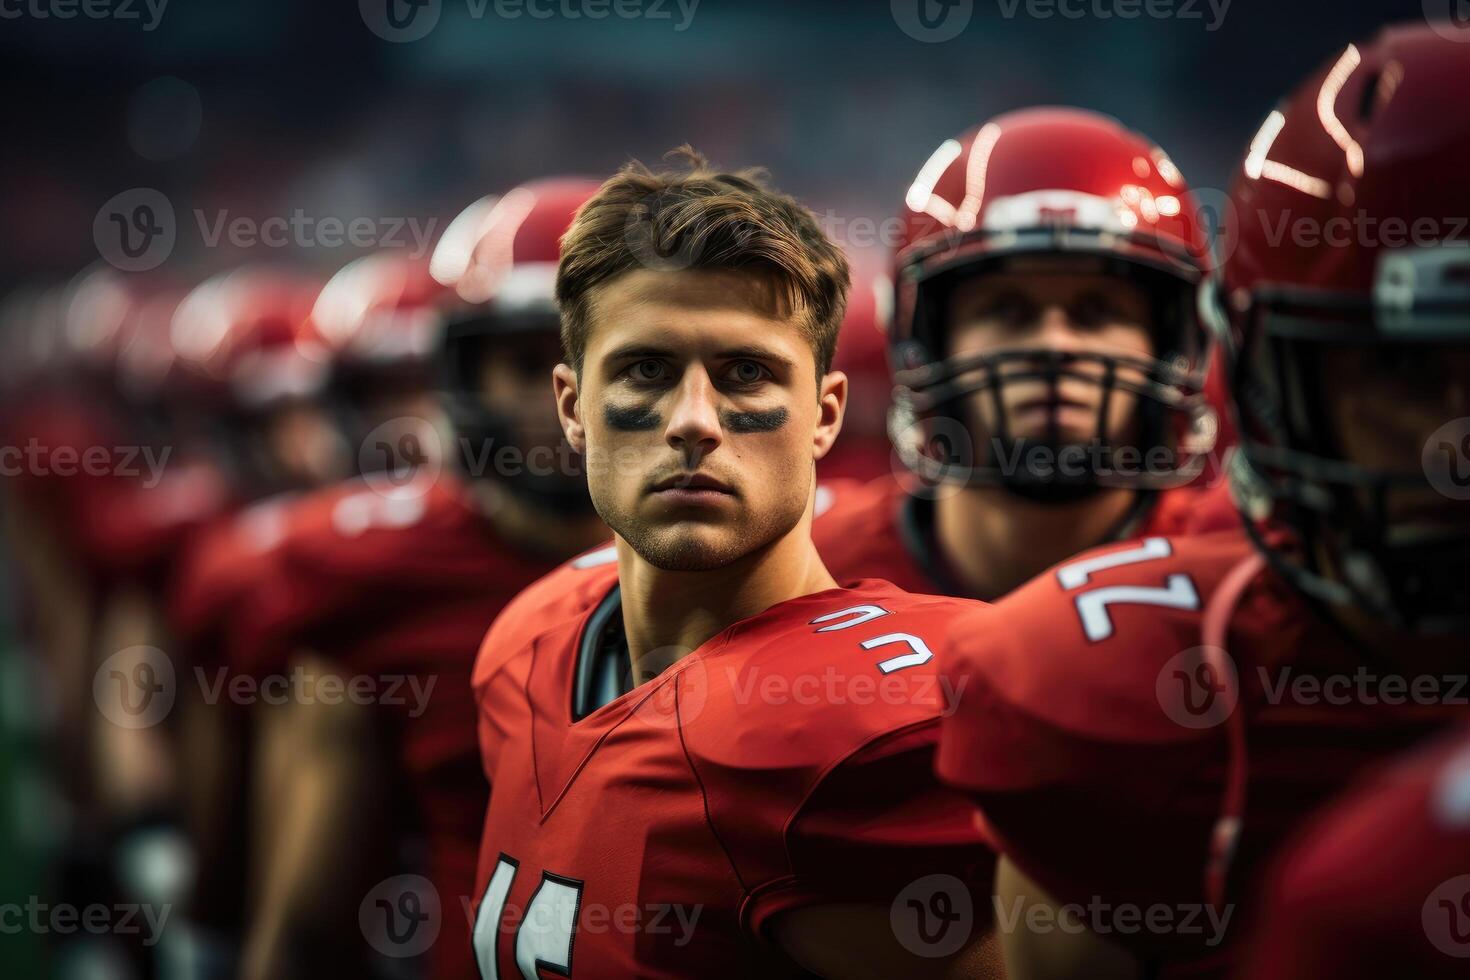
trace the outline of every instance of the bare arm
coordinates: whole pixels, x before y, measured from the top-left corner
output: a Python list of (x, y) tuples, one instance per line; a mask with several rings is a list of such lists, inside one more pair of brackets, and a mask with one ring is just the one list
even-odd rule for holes
[[(263, 707), (257, 763), (260, 767), (253, 847), (257, 879), (245, 944), (242, 976), (247, 980), (277, 980), (311, 970), (315, 950), (334, 949), (338, 965), (354, 957), (348, 950), (362, 945), (356, 926), (358, 907), (382, 849), (373, 847), (382, 803), (376, 774), (382, 767), (374, 747), (371, 707), (349, 702), (324, 704), (316, 697), (303, 697), (300, 703)], [(336, 673), (332, 667), (318, 658), (306, 657), (303, 664), (309, 676)]]
[[(996, 895), (999, 911), (998, 920), (1012, 924), (1000, 930), (1000, 941), (1009, 975), (1017, 980), (1066, 980), (1077, 977), (1087, 977), (1091, 980), (1136, 980), (1141, 974), (1138, 964), (1126, 950), (1086, 929), (1071, 912), (1063, 912), (1057, 901), (1009, 861), (1002, 858), (996, 873)], [(1050, 928), (1036, 929), (1028, 927), (1028, 922), (1051, 923)]]

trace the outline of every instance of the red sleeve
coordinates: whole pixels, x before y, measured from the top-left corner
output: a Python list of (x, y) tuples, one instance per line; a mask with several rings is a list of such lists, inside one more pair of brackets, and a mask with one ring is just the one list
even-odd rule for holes
[(1294, 980), (1299, 977), (1331, 977), (1342, 980), (1411, 976), (1425, 980), (1465, 976), (1470, 945), (1470, 775), (1470, 732), (1462, 728), (1455, 737), (1435, 743), (1363, 782), (1305, 827), (1278, 861), (1260, 914), (1245, 974), (1253, 980)]
[(303, 575), (287, 555), (280, 555), (274, 565), (273, 574), (259, 584), (252, 594), (250, 611), (234, 634), (229, 653), (231, 662), (237, 671), (257, 678), (286, 670), (291, 657), (302, 647), (309, 647), (320, 641), (314, 632), (324, 624), (331, 624), (353, 597), (353, 583), (324, 575)]
[(754, 891), (743, 914), (752, 932), (759, 935), (772, 918), (789, 909), (841, 900), (902, 906), (905, 893), (931, 875), (945, 876), (939, 884), (952, 908), (968, 908), (970, 923), (988, 920), (995, 854), (981, 837), (974, 806), (960, 794), (941, 785), (932, 771), (937, 725), (930, 721), (879, 737), (840, 763), (820, 781), (789, 823), (785, 838), (791, 876)]
[[(1159, 678), (1169, 679), (1171, 657), (1200, 645), (1199, 613), (1221, 571), (1246, 545), (1233, 544), (1214, 558), (1191, 560), (1155, 544), (1160, 556), (1097, 569), (1081, 583), (1064, 584), (1056, 572), (1046, 573), (998, 603), (954, 621), (940, 668), (959, 697), (957, 708), (943, 719), (937, 767), (944, 780), (971, 793), (983, 813), (987, 832), (1000, 850), (1058, 900), (1086, 904), (1096, 898), (1146, 907), (1155, 902), (1196, 903), (1201, 899), (1210, 838), (1221, 805), (1221, 775), (1228, 755), (1221, 727), (1183, 725)], [(1158, 590), (1133, 594), (1150, 599), (1171, 576), (1187, 576), (1192, 600), (1175, 606), (1124, 601), (1105, 606), (1106, 622), (1085, 630), (1078, 596), (1140, 585)], [(1142, 553), (1137, 542), (1101, 549), (1102, 556)]]

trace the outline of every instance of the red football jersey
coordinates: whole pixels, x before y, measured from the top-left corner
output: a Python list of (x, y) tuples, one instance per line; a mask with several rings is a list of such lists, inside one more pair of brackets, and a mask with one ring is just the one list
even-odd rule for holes
[[(930, 644), (946, 620), (975, 603), (906, 594), (881, 581), (789, 599), (729, 627), (651, 680), (576, 717), (578, 678), (587, 668), (584, 631), (616, 597), (617, 571), (611, 553), (574, 562), (541, 581), (513, 603), (487, 636), (474, 672), (485, 771), (493, 787), (481, 844), (474, 951), (483, 977), (783, 976), (792, 966), (761, 939), (767, 922), (789, 908), (846, 901), (890, 903), (917, 880), (938, 874), (986, 882), (994, 861), (979, 839), (969, 801), (939, 785), (931, 773), (935, 724), (944, 703)], [(966, 933), (989, 903), (977, 897), (963, 925)]]
[(258, 678), (287, 670), (293, 653), (308, 648), (332, 662), (362, 688), (382, 715), (384, 735), (393, 753), (390, 770), (405, 786), (407, 802), (399, 824), (409, 837), (420, 833), (428, 849), (426, 874), (439, 899), (443, 925), (429, 952), (431, 976), (457, 979), (471, 974), (468, 909), (472, 897), (477, 847), (488, 791), (479, 767), (474, 704), (469, 681), (476, 650), (495, 617), (515, 594), (555, 565), (552, 561), (528, 556), (500, 538), (458, 481), (442, 474), (435, 481), (381, 494), (358, 480), (317, 493), (300, 506), (312, 511), (279, 546), (276, 574), (269, 587), (253, 596), (254, 608), (231, 654), (237, 669)]
[[(887, 475), (867, 483), (839, 480), (822, 484), (821, 490), (829, 495), (813, 524), (812, 535), (826, 566), (839, 584), (872, 577), (886, 580), (909, 592), (955, 595), (964, 593), (939, 550), (934, 537), (933, 502), (907, 493), (898, 480)], [(1193, 486), (1160, 492), (1129, 533), (1129, 537), (1203, 532), (1233, 525), (1238, 520), (1224, 482), (1209, 488)]]
[[(1100, 902), (1144, 911), (1162, 903), (1172, 914), (1169, 926), (1111, 930), (1148, 956), (1163, 955), (1194, 968), (1221, 959), (1224, 921), (1211, 921), (1203, 908), (1213, 841), (1222, 816), (1241, 819), (1227, 899), (1252, 890), (1262, 861), (1301, 820), (1365, 767), (1445, 724), (1462, 710), (1447, 699), (1417, 704), (1383, 669), (1365, 675), (1365, 657), (1280, 577), (1266, 569), (1243, 530), (1180, 538), (1151, 538), (1095, 550), (1062, 564), (993, 605), (956, 620), (942, 668), (953, 684), (968, 680), (957, 710), (944, 721), (938, 762), (941, 776), (977, 797), (988, 834), (1019, 867), (1064, 903)], [(1397, 673), (1428, 676), (1446, 694), (1455, 654), (1421, 645)], [(1229, 626), (1213, 645), (1203, 627), (1208, 615)], [(1225, 788), (1243, 783), (1242, 813)]]
[(277, 548), (288, 535), (292, 524), (304, 519), (299, 510), (303, 497), (292, 492), (264, 499), (212, 521), (197, 532), (182, 550), (166, 600), (170, 628), (190, 663), (210, 670), (224, 665), (226, 641), (254, 611), (250, 603), (254, 591), (270, 585)]
[(227, 510), (232, 496), (221, 471), (204, 460), (183, 458), (171, 447), (141, 446), (97, 406), (54, 397), (44, 398), (11, 421), (14, 444), (6, 448), (0, 462), (27, 503), (46, 521), (88, 574), (104, 583), (127, 577), (158, 582), (197, 530)]
[(1442, 978), (1463, 977), (1470, 973), (1470, 729), (1462, 728), (1374, 775), (1314, 819), (1278, 862), (1241, 980), (1295, 980), (1306, 977), (1330, 977), (1336, 980), (1379, 980), (1386, 977)]
[(192, 539), (207, 525), (229, 510), (235, 500), (224, 476), (211, 462), (178, 459), (168, 462), (156, 484), (136, 479), (103, 478), (88, 482), (74, 502), (75, 528), (79, 548), (101, 576), (138, 578), (164, 587)]

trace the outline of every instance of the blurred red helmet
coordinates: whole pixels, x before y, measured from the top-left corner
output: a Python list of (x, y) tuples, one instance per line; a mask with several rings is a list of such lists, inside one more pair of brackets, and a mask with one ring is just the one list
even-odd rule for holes
[(78, 274), (63, 292), (60, 324), (63, 355), (70, 366), (92, 380), (115, 381), (119, 357), (125, 345), (139, 298), (139, 289), (127, 277), (108, 266), (98, 264)]
[(426, 364), (433, 358), (439, 326), (438, 308), (451, 292), (431, 275), (429, 259), (413, 259), (396, 252), (385, 251), (350, 261), (327, 282), (316, 299), (311, 312), (311, 326), (334, 351), (339, 368), (378, 371)]
[(492, 314), (500, 327), (514, 327), (521, 316), (555, 315), (554, 286), (561, 239), (581, 205), (593, 196), (601, 185), (595, 180), (559, 176), (522, 184), (498, 198), (484, 198), (472, 205), (447, 230), (433, 258), (435, 276), (453, 289), (464, 313), (473, 316)]
[(203, 378), (197, 369), (181, 359), (172, 339), (173, 316), (189, 291), (170, 283), (155, 283), (138, 293), (129, 321), (127, 337), (119, 356), (118, 373), (119, 388), (128, 400), (143, 403), (171, 402), (180, 408), (185, 403), (201, 401), (207, 393)]
[[(1224, 341), (1241, 447), (1232, 474), (1236, 496), (1249, 517), (1272, 517), (1298, 532), (1292, 553), (1266, 548), (1279, 569), (1305, 590), (1327, 601), (1352, 604), (1396, 623), (1435, 631), (1470, 627), (1470, 532), (1441, 529), (1430, 535), (1392, 522), (1391, 504), (1405, 493), (1425, 494), (1441, 477), (1448, 486), (1458, 474), (1455, 456), (1436, 456), (1427, 446), (1421, 468), (1395, 472), (1348, 459), (1325, 411), (1324, 396), (1334, 379), (1322, 375), (1321, 354), (1335, 347), (1369, 344), (1388, 384), (1395, 360), (1432, 357), (1423, 345), (1470, 345), (1470, 182), (1470, 115), (1464, 107), (1470, 72), (1470, 30), (1423, 24), (1387, 29), (1365, 46), (1351, 45), (1335, 55), (1269, 114), (1253, 139), (1235, 177), (1225, 259), (1204, 303)], [(1443, 386), (1426, 371), (1416, 384), (1434, 394)]]
[(892, 388), (884, 330), (892, 300), (892, 286), (886, 271), (886, 256), (857, 252), (849, 253), (851, 283), (832, 368), (845, 374), (850, 385), (841, 438), (819, 465), (822, 479), (849, 477), (868, 479), (890, 472), (891, 447), (887, 434), (887, 417)]
[[(542, 338), (558, 338), (560, 323), (554, 294), (561, 240), (581, 206), (595, 194), (601, 184), (589, 179), (558, 177), (522, 184), (499, 197), (477, 200), (447, 228), (430, 263), (435, 277), (455, 291), (445, 311), (441, 345), (441, 382), (444, 405), (454, 427), (466, 446), (514, 445), (522, 435), (514, 422), (489, 408), (481, 397), (479, 373), (484, 350), (498, 337), (536, 335)], [(527, 473), (505, 481), (505, 486), (545, 507), (579, 511), (589, 506), (585, 483), (580, 474), (557, 472), (538, 475)]]
[(167, 400), (198, 399), (205, 393), (198, 373), (182, 364), (172, 341), (172, 319), (188, 292), (174, 282), (157, 275), (121, 274), (107, 267), (96, 267), (77, 276), (62, 294), (59, 325), (62, 353), (71, 372), (79, 374), (94, 392), (105, 389), (133, 411), (148, 413)]
[(319, 394), (328, 379), (332, 350), (309, 316), (322, 284), (292, 273), (250, 266), (212, 277), (191, 290), (179, 304), (170, 321), (170, 340), (179, 357), (217, 384), (234, 408), (250, 412), (261, 411), (283, 401), (309, 399)]
[[(895, 305), (888, 339), (897, 388), (890, 431), (903, 461), (926, 479), (999, 485), (1047, 500), (1065, 491), (1058, 473), (1045, 477), (1003, 469), (989, 452), (973, 460), (934, 456), (937, 418), (964, 418), (959, 401), (986, 391), (999, 406), (1001, 386), (1019, 380), (1055, 383), (1064, 378), (1105, 387), (1103, 406), (1113, 389), (1138, 396), (1145, 425), (1143, 449), (1166, 448), (1173, 463), (1162, 468), (1090, 467), (1078, 474), (1072, 492), (1110, 485), (1155, 489), (1187, 482), (1199, 472), (1215, 442), (1216, 420), (1201, 396), (1205, 342), (1196, 311), (1196, 286), (1209, 265), (1207, 240), (1196, 220), (1197, 205), (1177, 168), (1157, 145), (1106, 116), (1071, 108), (1034, 108), (1007, 113), (940, 145), (922, 166), (907, 193), (894, 265)], [(1152, 299), (1154, 358), (1128, 358), (1036, 348), (947, 356), (945, 321), (950, 290), (962, 280), (991, 273), (1031, 269), (1065, 255), (1082, 269), (1139, 281)], [(986, 439), (1009, 440), (1003, 410)], [(1100, 412), (1096, 442), (1104, 448), (1113, 445)]]

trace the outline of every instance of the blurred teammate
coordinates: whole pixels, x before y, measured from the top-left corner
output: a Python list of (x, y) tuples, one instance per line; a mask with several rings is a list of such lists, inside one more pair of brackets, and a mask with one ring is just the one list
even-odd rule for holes
[(903, 235), (894, 261), (897, 302), (888, 336), (897, 387), (892, 412), (893, 445), (912, 472), (860, 486), (834, 485), (833, 506), (813, 527), (818, 549), (839, 581), (881, 576), (908, 590), (991, 599), (1003, 595), (1056, 561), (1106, 541), (1177, 530), (1228, 508), (1217, 494), (1194, 484), (1214, 447), (1218, 421), (1202, 395), (1205, 338), (1195, 313), (1195, 288), (1208, 263), (1189, 189), (1163, 150), (1109, 118), (1081, 110), (1050, 108), (1010, 112), (943, 144), (921, 169), (906, 197)]
[[(507, 600), (557, 563), (606, 539), (606, 529), (589, 506), (579, 460), (564, 449), (547, 380), (560, 352), (552, 284), (560, 237), (596, 184), (562, 177), (519, 185), (446, 235), (432, 265), (454, 289), (425, 282), (429, 266), (386, 255), (347, 270), (323, 292), (316, 314), (353, 354), (342, 366), (354, 372), (362, 460), (380, 469), (307, 498), (278, 550), (277, 568), (233, 642), (233, 671), (257, 679), (306, 677), (288, 726), (291, 749), (279, 806), (261, 815), (268, 841), (255, 858), (260, 878), (241, 968), (246, 978), (308, 976), (338, 969), (369, 951), (417, 962), (429, 977), (458, 978), (472, 974), (468, 920), (478, 838), (489, 789), (479, 768), (469, 675), (479, 641)], [(439, 343), (442, 408), (425, 372)], [(463, 268), (446, 272), (446, 255), (460, 249), (469, 255)], [(361, 694), (332, 698), (331, 685)]]
[(246, 715), (221, 680), (227, 639), (239, 618), (252, 614), (252, 591), (274, 575), (275, 552), (302, 492), (345, 475), (351, 462), (344, 438), (324, 399), (336, 351), (309, 317), (322, 283), (283, 270), (247, 266), (211, 278), (193, 288), (173, 310), (159, 367), (188, 390), (186, 424), (213, 443), (230, 478), (235, 504), (192, 535), (172, 566), (161, 592), (166, 631), (158, 644), (166, 653), (176, 682), (176, 701), (170, 717), (183, 784), (179, 794), (196, 876), (170, 943), (201, 977), (226, 975), (230, 969), (251, 883), (246, 871), (251, 850), (245, 836), (248, 805), (257, 798), (248, 782), (252, 749)]
[(688, 169), (657, 174), (630, 163), (584, 206), (564, 242), (557, 280), (565, 360), (554, 371), (557, 406), (569, 442), (587, 458), (591, 499), (616, 536), (614, 547), (571, 561), (518, 596), (486, 636), (473, 674), (484, 766), (492, 788), (480, 849), (474, 944), (480, 975), (627, 976), (946, 975), (984, 963), (983, 933), (966, 920), (952, 946), (929, 959), (889, 928), (891, 908), (917, 880), (915, 903), (930, 899), (925, 875), (988, 864), (965, 805), (930, 778), (931, 736), (941, 700), (933, 684), (928, 636), (964, 602), (910, 596), (883, 582), (838, 589), (809, 540), (816, 465), (839, 435), (847, 379), (829, 369), (848, 288), (847, 262), (799, 205), (744, 174), (718, 173), (694, 157)]
[[(1012, 976), (1219, 975), (1234, 958), (1232, 938), (1257, 910), (1236, 900), (1258, 885), (1262, 860), (1311, 811), (1366, 767), (1464, 714), (1458, 700), (1470, 620), (1462, 437), (1470, 410), (1470, 243), (1461, 223), (1435, 223), (1470, 207), (1459, 166), (1470, 146), (1470, 117), (1450, 94), (1470, 81), (1470, 50), (1424, 27), (1403, 27), (1341, 52), (1268, 116), (1251, 144), (1232, 189), (1234, 228), (1218, 285), (1241, 448), (1233, 474), (1235, 495), (1247, 515), (1265, 522), (1190, 538), (1156, 537), (1075, 557), (983, 612), (957, 621), (947, 674), (971, 682), (942, 733), (940, 774), (977, 796), (990, 836), (1003, 852), (997, 898), (1013, 924), (1000, 928)], [(1030, 929), (1028, 906), (1073, 903), (1090, 931)], [(1293, 235), (1275, 234), (1287, 221), (1335, 236), (1331, 247), (1306, 247)], [(1390, 237), (1395, 223), (1421, 229), (1416, 240)]]
[(1370, 978), (1409, 976), (1431, 980), (1464, 976), (1470, 949), (1470, 736), (1463, 727), (1366, 778), (1305, 825), (1276, 863), (1269, 890), (1257, 916), (1257, 931), (1238, 977), (1254, 980), (1293, 980), (1300, 977)]
[[(844, 417), (842, 437), (819, 463), (817, 473), (824, 486), (847, 485), (849, 481), (869, 481), (889, 473), (892, 447), (887, 434), (887, 421), (892, 381), (887, 359), (884, 330), (892, 300), (892, 285), (882, 264), (887, 258), (855, 250), (848, 253), (851, 270), (851, 289), (833, 363), (834, 370), (841, 371), (848, 379), (850, 394)], [(820, 516), (823, 511), (820, 499), (815, 515)]]

